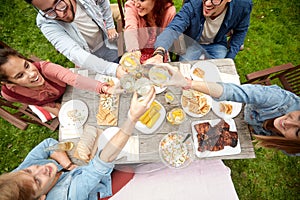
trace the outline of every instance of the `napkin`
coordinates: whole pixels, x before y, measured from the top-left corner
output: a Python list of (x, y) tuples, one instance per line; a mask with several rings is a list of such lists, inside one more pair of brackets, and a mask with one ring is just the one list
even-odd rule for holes
[(42, 107), (34, 105), (28, 105), (28, 106), (40, 119), (43, 123), (44, 123), (55, 118), (56, 116), (53, 114), (49, 112)]
[(220, 75), (222, 82), (229, 83), (234, 83), (238, 85), (240, 85), (240, 79), (239, 75), (234, 75), (225, 73), (221, 73), (220, 71)]
[[(116, 159), (116, 160), (121, 158), (123, 157), (127, 157), (127, 161), (134, 161), (139, 160), (139, 140), (138, 136), (131, 136), (126, 144)], [(100, 136), (98, 142), (98, 147), (99, 149), (103, 149), (104, 148), (106, 144), (119, 130), (119, 128), (117, 127), (109, 127), (111, 128), (107, 128)]]
[(67, 127), (61, 126), (60, 128), (60, 132), (61, 132), (59, 140), (71, 139), (75, 138), (79, 138), (83, 133), (83, 127), (75, 128), (77, 127)]

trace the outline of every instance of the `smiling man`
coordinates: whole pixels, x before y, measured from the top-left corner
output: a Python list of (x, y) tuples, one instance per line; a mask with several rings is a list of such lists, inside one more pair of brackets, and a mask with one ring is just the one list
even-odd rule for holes
[(118, 34), (116, 31), (110, 8), (110, 4), (108, 0), (99, 1), (85, 0), (24, 0), (32, 5), (39, 11), (36, 19), (37, 25), (47, 39), (51, 42), (54, 47), (76, 65), (82, 67), (107, 75), (120, 77), (125, 73), (122, 68), (122, 67), (117, 64), (119, 60), (117, 51), (116, 40)]
[[(166, 50), (170, 48), (174, 40), (178, 38), (182, 33), (185, 35), (187, 50), (185, 54), (181, 58), (181, 60), (198, 60), (204, 52), (203, 48), (206, 52), (206, 56), (211, 59), (218, 58), (230, 58), (234, 59), (244, 41), (250, 22), (250, 15), (252, 8), (252, 0), (186, 0), (183, 6), (166, 29), (158, 37), (155, 44), (156, 51), (154, 53), (152, 58), (147, 61), (147, 63), (156, 62), (162, 62), (162, 57)], [(227, 44), (227, 34), (232, 31), (234, 32), (231, 38), (229, 48)]]
[[(112, 195), (112, 182), (111, 173), (114, 167), (114, 161), (126, 144), (131, 135), (138, 120), (151, 105), (155, 98), (155, 90), (153, 86), (148, 95), (142, 100), (138, 100), (137, 92), (133, 94), (128, 117), (115, 135), (109, 141), (103, 149), (99, 149), (92, 160), (86, 166), (75, 167), (67, 156), (65, 152), (55, 151), (45, 151), (45, 148), (57, 144), (56, 140), (50, 138), (45, 140), (35, 147), (27, 156), (20, 166), (12, 172), (0, 176), (0, 200), (41, 200), (45, 199), (54, 200), (65, 200), (69, 199), (86, 200), (94, 200), (107, 197)], [(124, 182), (124, 177), (117, 176), (114, 182)]]

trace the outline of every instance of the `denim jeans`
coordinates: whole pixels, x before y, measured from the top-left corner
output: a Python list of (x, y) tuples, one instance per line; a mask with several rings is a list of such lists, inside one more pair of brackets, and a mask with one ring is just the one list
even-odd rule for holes
[(93, 54), (100, 58), (103, 58), (105, 60), (116, 63), (119, 63), (118, 52), (116, 49), (110, 49), (105, 46), (105, 43), (104, 45), (94, 52)]
[(227, 54), (228, 49), (227, 48), (226, 46), (219, 44), (208, 44), (206, 45), (202, 44), (201, 47), (206, 50), (207, 54), (208, 54), (210, 59), (225, 58)]
[(186, 53), (180, 57), (180, 61), (189, 60), (196, 60), (203, 59), (205, 56), (205, 59), (210, 59), (225, 58), (226, 55), (228, 50), (226, 46), (219, 44), (210, 44), (206, 45), (194, 44), (189, 46), (188, 46), (186, 50)]

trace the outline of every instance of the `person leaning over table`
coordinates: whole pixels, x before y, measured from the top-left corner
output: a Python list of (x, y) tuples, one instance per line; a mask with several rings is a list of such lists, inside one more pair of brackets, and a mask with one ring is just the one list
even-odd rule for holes
[(79, 75), (74, 73), (68, 69), (53, 63), (44, 61), (38, 62), (32, 62), (21, 57), (18, 52), (12, 49), (0, 49), (0, 72), (1, 90), (1, 94), (7, 101), (25, 103), (31, 105), (37, 105), (42, 107), (49, 112), (57, 116), (60, 108), (60, 100), (65, 91), (67, 84), (77, 88), (102, 93), (112, 94), (116, 92), (122, 92), (115, 86), (111, 86), (107, 83), (103, 83), (90, 78)]
[[(155, 43), (156, 50), (153, 57), (148, 60), (147, 63), (155, 63), (162, 62), (162, 56), (171, 46), (174, 40), (178, 38), (183, 33), (186, 37), (186, 43), (187, 49), (185, 54), (180, 57), (181, 60), (198, 60), (203, 54), (207, 59), (224, 58), (230, 58), (234, 59), (242, 46), (247, 33), (250, 22), (250, 16), (252, 8), (252, 0), (186, 0), (181, 9), (176, 15), (171, 23), (167, 27), (158, 37)], [(227, 33), (231, 32), (233, 31), (230, 41), (229, 49), (227, 46)]]
[(125, 73), (121, 66), (117, 64), (119, 60), (116, 43), (116, 39), (119, 35), (116, 31), (110, 8), (110, 2), (107, 0), (98, 1), (90, 0), (24, 0), (28, 3), (33, 5), (38, 11), (36, 22), (41, 31), (44, 35), (52, 44), (55, 48), (77, 66), (86, 68), (105, 75), (120, 77)]
[(70, 199), (75, 199), (82, 200), (87, 199), (96, 200), (99, 191), (102, 198), (112, 195), (111, 180), (110, 175), (114, 167), (113, 162), (127, 142), (133, 131), (136, 123), (141, 115), (148, 109), (155, 98), (155, 91), (153, 87), (147, 96), (143, 100), (139, 101), (136, 92), (133, 96), (128, 117), (117, 133), (106, 145), (102, 150), (98, 150), (95, 157), (91, 160), (87, 166), (83, 166), (77, 167), (68, 172), (62, 172), (62, 167), (68, 168), (70, 161), (66, 155), (60, 152), (44, 152), (44, 148), (57, 143), (54, 139), (49, 139), (45, 140), (32, 150), (18, 168), (11, 172), (0, 176), (0, 200), (11, 200), (24, 199), (28, 200), (43, 199), (63, 200)]
[[(171, 22), (174, 17), (176, 13), (176, 9), (174, 5), (172, 0), (128, 0), (125, 4), (125, 26), (124, 37), (127, 51), (136, 53), (142, 63), (152, 56), (154, 49), (154, 45), (157, 35)], [(168, 59), (168, 55), (166, 55), (164, 60), (167, 61)]]
[(173, 74), (171, 80), (165, 85), (172, 85), (186, 89), (191, 89), (199, 91), (209, 95), (218, 101), (231, 101), (245, 103), (244, 114), (244, 120), (253, 128), (256, 135), (255, 136), (261, 146), (282, 150), (283, 152), (300, 156), (300, 97), (275, 85), (268, 86), (248, 84), (238, 85), (231, 83), (217, 83), (198, 81), (187, 79), (185, 79), (178, 69), (166, 64), (163, 65)]

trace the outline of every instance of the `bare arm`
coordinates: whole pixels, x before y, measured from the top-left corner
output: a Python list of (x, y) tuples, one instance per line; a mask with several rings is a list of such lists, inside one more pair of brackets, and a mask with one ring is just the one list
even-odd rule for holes
[(107, 162), (112, 162), (119, 154), (123, 148), (126, 144), (134, 129), (135, 125), (138, 120), (150, 106), (154, 100), (155, 98), (155, 89), (153, 88), (152, 87), (151, 91), (147, 97), (146, 97), (142, 100), (141, 101), (137, 99), (137, 94), (135, 93), (131, 102), (130, 110), (128, 118), (117, 133), (117, 134), (112, 137), (112, 138), (106, 145), (99, 156), (102, 161)]

